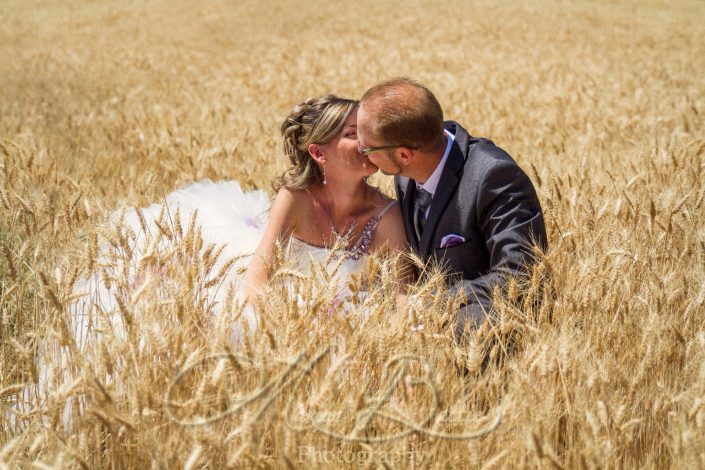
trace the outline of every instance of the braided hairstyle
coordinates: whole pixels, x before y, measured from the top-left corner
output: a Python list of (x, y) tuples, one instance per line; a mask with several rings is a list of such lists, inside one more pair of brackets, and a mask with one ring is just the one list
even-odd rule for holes
[(309, 99), (295, 106), (281, 125), (284, 152), (289, 158), (291, 165), (282, 175), (274, 180), (273, 188), (276, 192), (283, 187), (293, 190), (306, 188), (314, 184), (323, 183), (323, 173), (308, 151), (308, 145), (313, 144), (325, 144), (331, 141), (342, 129), (350, 113), (358, 107), (359, 101), (341, 98), (330, 94), (321, 97)]

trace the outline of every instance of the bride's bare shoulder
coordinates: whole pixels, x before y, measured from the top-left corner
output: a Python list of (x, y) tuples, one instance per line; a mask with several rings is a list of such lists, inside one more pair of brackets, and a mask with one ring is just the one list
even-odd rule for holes
[(278, 192), (275, 197), (272, 207), (272, 210), (276, 210), (286, 212), (287, 216), (293, 220), (297, 219), (301, 216), (306, 216), (310, 211), (313, 204), (313, 198), (309, 191), (302, 189), (292, 189), (283, 187)]
[(277, 193), (275, 197), (275, 201), (280, 200), (289, 204), (299, 204), (305, 202), (309, 202), (311, 199), (311, 195), (307, 190), (301, 189), (293, 189), (282, 187)]
[(407, 243), (404, 230), (404, 226), (402, 214), (400, 206), (398, 202), (388, 197), (387, 204), (394, 202), (386, 211), (377, 226), (375, 238), (377, 239), (379, 246), (384, 246), (389, 249), (403, 250), (407, 248)]

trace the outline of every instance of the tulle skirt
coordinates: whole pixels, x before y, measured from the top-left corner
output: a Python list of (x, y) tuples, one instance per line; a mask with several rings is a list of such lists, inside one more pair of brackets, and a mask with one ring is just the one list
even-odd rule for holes
[[(250, 306), (244, 307), (244, 271), (261, 239), (267, 223), (270, 199), (264, 190), (244, 192), (237, 181), (215, 182), (204, 180), (190, 184), (167, 195), (162, 202), (145, 207), (117, 210), (110, 215), (106, 237), (100, 244), (91, 273), (75, 282), (71, 303), (59, 322), (65, 336), (62, 340), (48, 338), (40, 344), (36, 382), (20, 391), (4, 418), (4, 427), (16, 430), (17, 416), (27, 415), (50, 399), (52, 392), (68, 393), (61, 417), (64, 428), (70, 426), (75, 410), (84, 408), (85, 397), (69, 390), (78, 383), (82, 373), (76, 366), (76, 355), (94, 355), (106, 350), (105, 344), (130, 341), (130, 333), (137, 337), (137, 349), (143, 348), (151, 326), (137, 298), (146, 290), (156, 291), (160, 301), (168, 303), (170, 292), (184, 292), (184, 282), (192, 282), (193, 302), (210, 314), (210, 322), (217, 321), (227, 305), (240, 304), (238, 321), (229, 323), (232, 344), (242, 343), (244, 332), (256, 333), (258, 324), (255, 313)], [(178, 322), (163, 317), (160, 324), (172, 324), (178, 328)], [(111, 382), (111, 374), (99, 379)]]
[[(155, 203), (145, 208), (131, 208), (114, 212), (109, 216), (110, 224), (120, 235), (116, 238), (125, 240), (124, 247), (104, 244), (99, 257), (105, 260), (109, 258), (109, 268), (94, 272), (77, 282), (74, 289), (78, 296), (71, 306), (74, 336), (79, 347), (86, 344), (90, 324), (94, 323), (96, 308), (103, 312), (114, 312), (107, 317), (112, 334), (121, 335), (124, 331), (123, 317), (117, 314), (119, 300), (126, 301), (134, 300), (134, 294), (147, 286), (149, 280), (145, 275), (144, 262), (157, 255), (177, 268), (181, 262), (183, 270), (196, 270), (203, 282), (198, 286), (199, 295), (215, 316), (222, 312), (228, 294), (234, 295), (235, 299), (244, 303), (244, 271), (260, 241), (266, 227), (270, 205), (269, 197), (264, 190), (244, 192), (237, 181), (214, 182), (210, 180), (201, 180), (169, 193), (161, 203)], [(256, 319), (250, 307), (242, 313), (253, 331), (256, 327)], [(180, 257), (173, 249), (177, 246), (191, 251), (192, 257)], [(166, 266), (152, 270), (153, 277), (165, 277)], [(121, 293), (114, 285), (121, 280), (129, 288)], [(171, 252), (171, 260), (162, 258)], [(233, 336), (240, 334), (236, 325)], [(128, 293), (132, 294), (132, 299), (127, 298)]]

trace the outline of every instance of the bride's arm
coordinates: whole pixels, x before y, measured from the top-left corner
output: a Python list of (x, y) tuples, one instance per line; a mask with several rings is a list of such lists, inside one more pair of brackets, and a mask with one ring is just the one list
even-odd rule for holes
[(406, 294), (408, 285), (412, 284), (416, 280), (415, 269), (413, 265), (405, 254), (409, 251), (409, 246), (405, 234), (402, 216), (399, 204), (396, 204), (387, 212), (380, 222), (377, 228), (371, 249), (378, 250), (391, 254), (400, 254), (399, 265), (398, 280), (399, 292), (402, 296)]
[[(375, 238), (378, 244), (379, 249), (394, 256), (399, 256), (399, 272), (397, 273), (398, 285), (397, 311), (393, 313), (390, 322), (394, 324), (404, 324), (410, 308), (407, 293), (407, 287), (416, 281), (416, 271), (414, 266), (407, 255), (409, 251), (409, 246), (405, 234), (402, 216), (399, 204), (395, 204), (385, 215), (378, 226)], [(375, 242), (371, 248), (375, 248)]]
[(293, 230), (294, 222), (296, 218), (294, 212), (296, 207), (294, 193), (284, 188), (279, 191), (271, 207), (267, 225), (265, 232), (255, 252), (245, 275), (245, 293), (250, 304), (255, 305), (259, 294), (270, 278), (270, 269), (275, 251), (277, 239), (287, 240)]

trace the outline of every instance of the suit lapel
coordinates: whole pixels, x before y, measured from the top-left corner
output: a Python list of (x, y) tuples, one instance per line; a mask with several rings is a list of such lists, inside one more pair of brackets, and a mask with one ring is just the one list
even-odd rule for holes
[(428, 255), (435, 232), (441, 215), (455, 192), (460, 179), (460, 174), (465, 162), (465, 156), (462, 150), (465, 146), (467, 142), (467, 133), (462, 131), (460, 127), (456, 125), (455, 139), (452, 145), (450, 154), (448, 156), (435, 193), (433, 197), (428, 218), (423, 231), (422, 237), (419, 243), (419, 252), (423, 255)]

